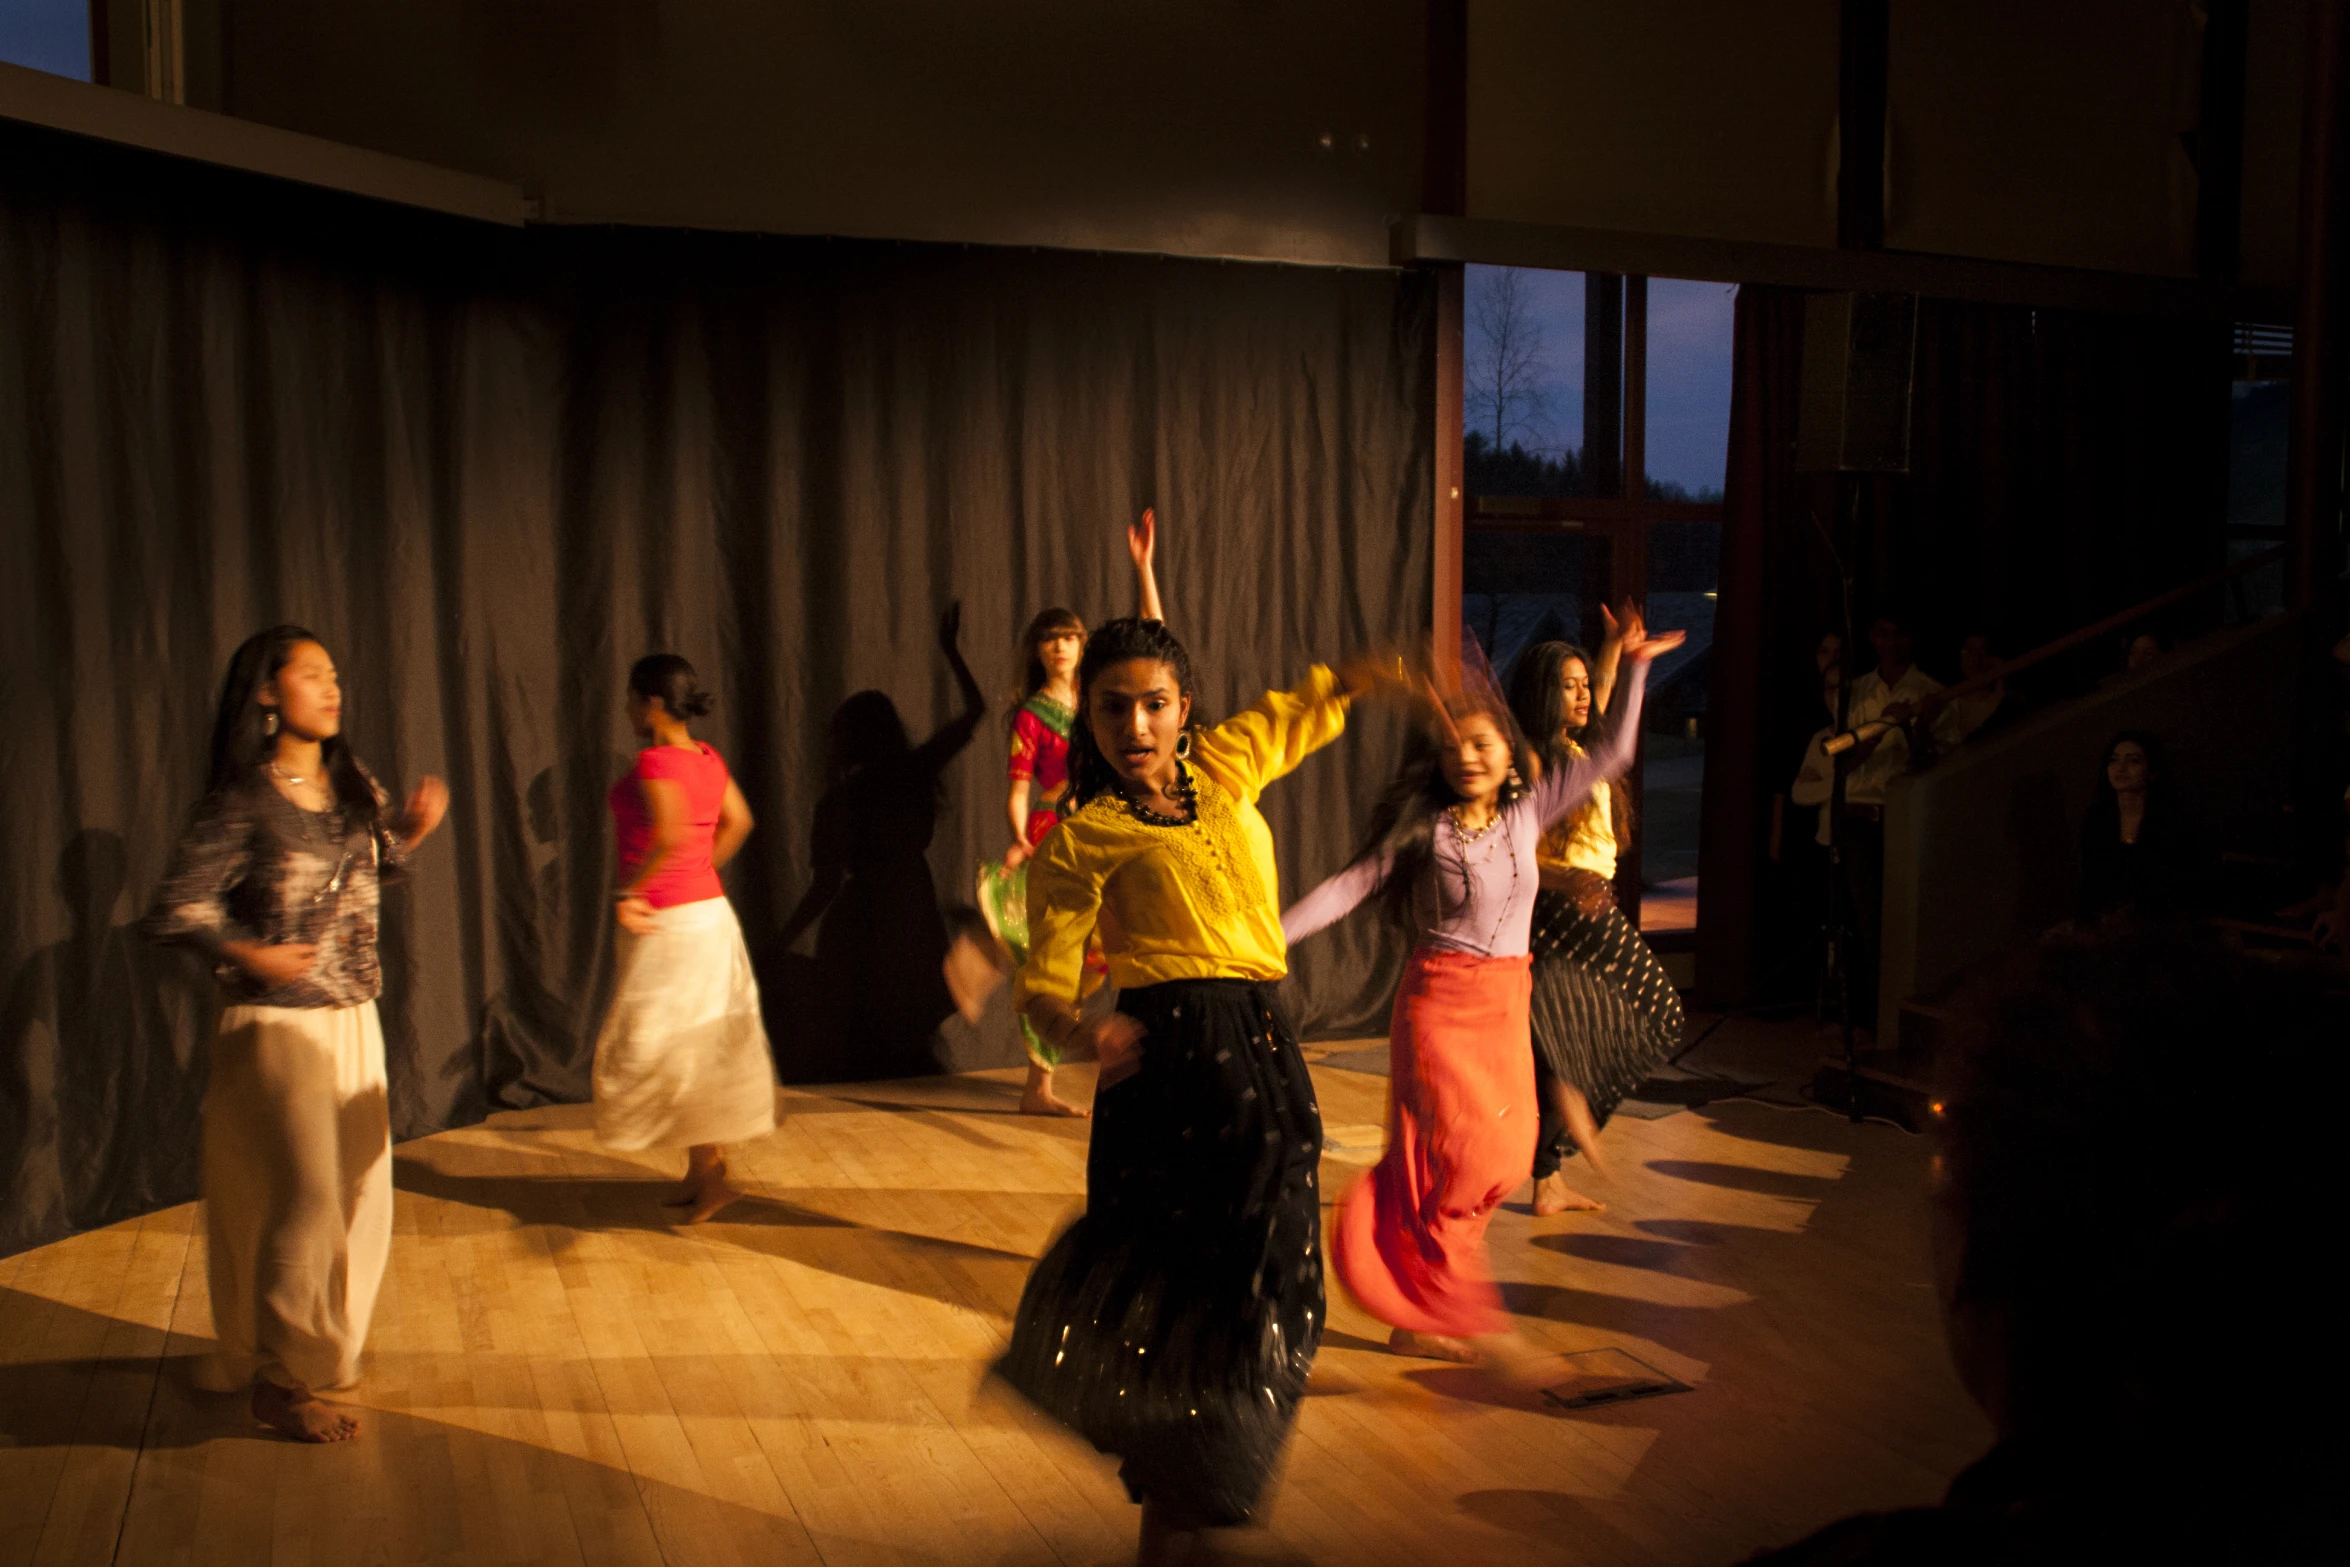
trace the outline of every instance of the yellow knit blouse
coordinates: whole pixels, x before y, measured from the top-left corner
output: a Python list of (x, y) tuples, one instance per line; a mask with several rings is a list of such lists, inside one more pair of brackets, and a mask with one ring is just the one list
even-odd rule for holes
[[(1537, 848), (1537, 864), (1551, 868), (1591, 871), (1612, 882), (1616, 874), (1618, 846), (1612, 823), (1613, 785), (1604, 781), (1595, 787), (1585, 803), (1543, 837)], [(1567, 741), (1571, 754), (1583, 755), (1581, 747)]]
[(1138, 819), (1114, 793), (1097, 796), (1051, 831), (1027, 869), (1030, 955), (1014, 979), (1015, 1008), (1040, 995), (1077, 1003), (1088, 936), (1099, 922), (1112, 982), (1123, 989), (1191, 978), (1280, 979), (1287, 971), (1272, 837), (1256, 803), (1264, 787), (1343, 732), (1347, 701), (1332, 670), (1318, 665), (1303, 684), (1287, 692), (1270, 692), (1248, 709), (1196, 736), (1187, 762), (1197, 799), (1197, 820), (1185, 826), (1156, 826)]

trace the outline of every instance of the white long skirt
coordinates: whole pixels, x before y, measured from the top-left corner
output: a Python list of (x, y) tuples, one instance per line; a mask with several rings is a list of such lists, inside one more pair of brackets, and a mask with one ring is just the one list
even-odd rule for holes
[(657, 929), (643, 936), (623, 931), (617, 939), (618, 982), (596, 1044), (593, 1089), (597, 1138), (609, 1148), (635, 1150), (740, 1142), (767, 1134), (776, 1126), (773, 1068), (755, 978), (737, 918), (728, 900), (722, 897), (657, 910)]
[(374, 1003), (342, 1008), (228, 1007), (220, 1017), (203, 1111), (201, 1179), (208, 1241), (208, 1276), (217, 1348), (202, 1380), (223, 1389), (259, 1378), (312, 1390), (353, 1385), (390, 1251), (393, 1185), (383, 1037)]

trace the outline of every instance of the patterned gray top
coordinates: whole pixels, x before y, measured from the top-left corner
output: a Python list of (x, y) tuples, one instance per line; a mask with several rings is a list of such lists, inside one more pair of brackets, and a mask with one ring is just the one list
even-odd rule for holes
[[(226, 1004), (310, 1008), (342, 1008), (375, 999), (381, 988), (377, 946), (380, 884), (401, 874), (402, 841), (387, 825), (371, 833), (339, 807), (314, 813), (291, 802), (258, 770), (249, 780), (211, 793), (197, 806), (175, 851), (145, 923), (154, 940), (192, 944), (211, 954)], [(313, 967), (296, 982), (270, 987), (221, 952), (230, 940), (273, 944), (315, 942), (319, 949)]]

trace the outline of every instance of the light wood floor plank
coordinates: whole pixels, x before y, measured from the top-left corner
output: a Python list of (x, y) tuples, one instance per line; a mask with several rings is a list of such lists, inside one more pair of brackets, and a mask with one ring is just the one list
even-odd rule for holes
[[(1016, 1071), (782, 1092), (778, 1132), (732, 1155), (750, 1197), (709, 1226), (680, 1231), (657, 1201), (681, 1160), (600, 1150), (584, 1107), (512, 1113), (400, 1148), (395, 1253), (373, 1334), (359, 1442), (311, 1450), (256, 1431), (237, 1397), (197, 1391), (190, 1368), (210, 1337), (200, 1216), (193, 1204), (0, 1260), (0, 1563), (543, 1563), (577, 1567), (988, 1562), (1091, 1567), (1129, 1554), (1136, 1520), (1110, 1462), (988, 1378), (1033, 1260), (1082, 1207), (1087, 1125), (1017, 1116)], [(1570, 1415), (1490, 1390), (1473, 1372), (1387, 1354), (1384, 1328), (1334, 1293), (1326, 1345), (1268, 1514), (1277, 1535), (1322, 1563), (1724, 1564), (1849, 1512), (1931, 1499), (1988, 1438), (1949, 1370), (1926, 1277), (1922, 1144), (1887, 1129), (1741, 1103), (1610, 1126), (1607, 1212), (1536, 1221), (1518, 1200), (1493, 1225), (1495, 1271), (1530, 1340), (1562, 1352), (1617, 1346), (1692, 1384), (1689, 1393)], [(1385, 1079), (1321, 1066), (1314, 1073), (1328, 1126), (1383, 1125)], [(1334, 1150), (1317, 1175), (1328, 1203), (1363, 1173), (1368, 1154)], [(1091, 1074), (1074, 1069), (1063, 1091), (1087, 1098)]]

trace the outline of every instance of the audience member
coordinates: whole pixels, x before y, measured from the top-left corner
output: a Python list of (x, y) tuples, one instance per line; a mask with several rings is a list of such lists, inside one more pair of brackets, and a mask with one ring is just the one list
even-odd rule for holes
[(2120, 913), (2160, 917), (2184, 912), (2194, 904), (2195, 856), (2189, 834), (2180, 816), (2156, 742), (2144, 732), (2132, 731), (2118, 735), (2110, 746), (2097, 789), (2080, 831), (2081, 878), (2076, 911), (2077, 922), (2086, 927)]
[(1815, 807), (1813, 841), (1823, 846), (1829, 842), (1827, 811), (1831, 800), (1834, 763), (1824, 747), (1835, 731), (1841, 672), (1833, 663), (1821, 672), (1821, 697), (1830, 723), (1813, 732), (1805, 748), (1801, 764), (1789, 788), (1787, 798), (1794, 805)]
[(1847, 705), (1847, 725), (1857, 733), (1876, 723), (1891, 725), (1861, 740), (1849, 754), (1842, 813), (1836, 831), (1850, 899), (1853, 941), (1849, 975), (1855, 1016), (1875, 1017), (1882, 905), (1883, 821), (1887, 786), (1910, 767), (1911, 754), (1908, 727), (1941, 686), (1914, 665), (1912, 634), (1904, 618), (1881, 613), (1871, 625), (1870, 639), (1877, 666), (1855, 678)]
[[(2017, 705), (2010, 701), (2004, 679), (1942, 703), (1933, 721), (1934, 738), (1942, 749), (1952, 747), (2013, 718)], [(1967, 635), (1960, 644), (1959, 661), (1962, 684), (1991, 674), (2002, 661), (1992, 650), (1990, 637), (1982, 632)]]
[(2151, 633), (2140, 633), (2130, 639), (2125, 650), (2124, 672), (2134, 672), (2155, 662), (2162, 657), (2165, 650), (2159, 638)]
[[(1942, 1505), (1846, 1519), (1790, 1548), (1753, 1559), (1767, 1567), (1922, 1567), (1926, 1564), (2275, 1563), (2326, 1560), (2341, 1548), (2337, 1498), (2348, 1442), (2331, 1412), (2345, 1388), (2336, 1291), (2324, 1283), (2342, 1179), (2332, 1123), (2344, 1087), (2350, 1002), (2313, 969), (2263, 961), (2187, 927), (2149, 927), (2055, 937), (1970, 987), (1951, 1027), (1931, 1203), (1935, 1282), (1955, 1370), (1995, 1427), (1995, 1445), (1952, 1484)], [(2210, 1092), (2215, 1049), (2225, 1049), (2230, 1081), (2265, 1086), (2263, 1098), (2217, 1105)], [(2148, 1170), (2147, 1139), (2169, 1135), (2189, 1154)]]

